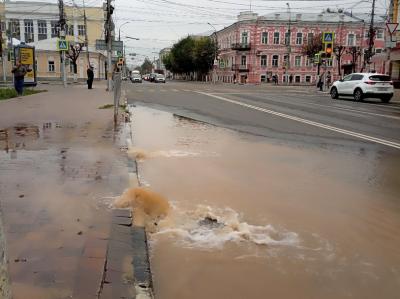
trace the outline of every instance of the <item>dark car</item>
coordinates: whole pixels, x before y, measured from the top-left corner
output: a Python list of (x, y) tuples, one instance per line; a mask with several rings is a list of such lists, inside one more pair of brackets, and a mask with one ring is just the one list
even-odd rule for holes
[(155, 79), (157, 75), (157, 73), (151, 73), (149, 76), (149, 81), (151, 82), (155, 82)]

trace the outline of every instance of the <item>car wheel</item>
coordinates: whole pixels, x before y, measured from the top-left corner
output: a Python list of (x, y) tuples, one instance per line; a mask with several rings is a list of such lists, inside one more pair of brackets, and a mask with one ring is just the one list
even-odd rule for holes
[(392, 97), (390, 96), (384, 96), (386, 97), (382, 97), (381, 100), (383, 103), (389, 103)]
[(357, 101), (362, 101), (364, 96), (362, 90), (358, 88), (354, 91), (354, 100)]
[(339, 98), (337, 89), (336, 87), (332, 87), (330, 94), (331, 94), (331, 98), (333, 99), (337, 99)]

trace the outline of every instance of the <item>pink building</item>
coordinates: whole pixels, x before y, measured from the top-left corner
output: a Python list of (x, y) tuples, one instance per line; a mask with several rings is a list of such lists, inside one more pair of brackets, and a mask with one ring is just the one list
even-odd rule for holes
[[(318, 68), (309, 58), (302, 54), (302, 46), (319, 33), (327, 31), (335, 33), (334, 46), (341, 45), (347, 48), (341, 60), (341, 75), (353, 72), (353, 55), (346, 53), (351, 49), (357, 49), (356, 53), (362, 53), (368, 46), (368, 23), (358, 18), (341, 13), (304, 13), (300, 14), (279, 13), (262, 16), (249, 12), (243, 12), (238, 17), (237, 22), (217, 32), (217, 36), (219, 51), (219, 64), (216, 68), (217, 80), (224, 82), (258, 83), (265, 82), (271, 82), (272, 75), (277, 75), (279, 83), (286, 82), (287, 79), (292, 78), (292, 82), (298, 84), (314, 84), (317, 77)], [(384, 44), (385, 28), (384, 24), (378, 24), (375, 41), (375, 53), (385, 53)], [(334, 78), (339, 77), (336, 57), (332, 54), (334, 58), (325, 66), (321, 66), (320, 72), (330, 71)], [(379, 72), (385, 72), (385, 59), (383, 54), (383, 59), (375, 59), (374, 64), (365, 65), (364, 71), (374, 69)], [(360, 71), (363, 66), (363, 55), (355, 55), (355, 70)], [(291, 34), (289, 38), (289, 26)], [(290, 46), (287, 40), (290, 39)]]

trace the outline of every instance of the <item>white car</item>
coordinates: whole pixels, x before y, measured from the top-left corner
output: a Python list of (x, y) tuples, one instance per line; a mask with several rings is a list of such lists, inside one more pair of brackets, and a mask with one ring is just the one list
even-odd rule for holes
[(390, 76), (384, 74), (370, 73), (354, 73), (344, 77), (343, 79), (334, 82), (330, 88), (330, 92), (332, 99), (337, 99), (341, 96), (352, 96), (357, 101), (361, 101), (365, 98), (380, 98), (382, 102), (387, 103), (390, 101), (394, 94), (393, 83), (391, 80)]
[(154, 79), (154, 82), (157, 83), (166, 83), (164, 75), (160, 74), (157, 74)]

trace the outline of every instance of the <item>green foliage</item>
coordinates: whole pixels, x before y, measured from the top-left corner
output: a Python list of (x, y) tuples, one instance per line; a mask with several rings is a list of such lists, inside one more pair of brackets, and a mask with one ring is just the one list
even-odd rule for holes
[(170, 53), (163, 58), (163, 62), (168, 70), (174, 73), (182, 74), (191, 72), (206, 73), (212, 68), (215, 54), (216, 56), (216, 49), (214, 41), (208, 37), (203, 37), (195, 39), (192, 37), (188, 36), (174, 45)]
[(140, 73), (143, 74), (147, 74), (152, 72), (153, 66), (152, 62), (151, 62), (147, 57), (141, 66), (140, 69)]
[[(0, 88), (0, 100), (4, 100), (17, 97), (18, 96), (14, 88)], [(24, 96), (30, 95), (42, 92), (44, 92), (47, 90), (40, 90), (28, 89), (24, 89), (23, 96)]]

